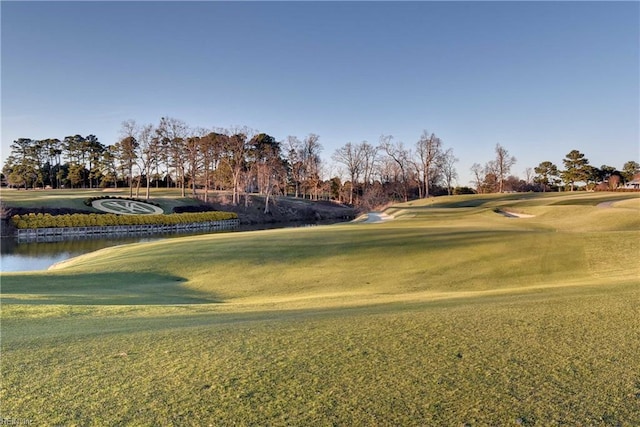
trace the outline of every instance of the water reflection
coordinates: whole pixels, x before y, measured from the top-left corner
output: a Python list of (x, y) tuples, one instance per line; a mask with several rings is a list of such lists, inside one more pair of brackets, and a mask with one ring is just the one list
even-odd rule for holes
[(37, 242), (19, 243), (13, 238), (2, 238), (1, 243), (0, 272), (43, 270), (58, 262), (77, 256), (111, 246), (162, 239), (162, 236), (140, 236), (136, 237), (104, 238), (100, 239), (81, 239), (53, 242)]
[[(210, 234), (211, 232), (202, 231), (198, 232), (190, 232), (132, 236), (80, 238), (54, 242), (30, 242), (18, 243), (14, 238), (1, 238), (0, 243), (0, 272), (8, 272), (45, 270), (54, 264), (76, 256), (113, 246), (133, 243), (157, 241), (163, 239), (206, 234)], [(215, 231), (215, 233), (259, 230), (277, 228), (300, 227), (334, 223), (337, 221), (326, 221), (320, 223), (316, 222), (284, 223), (252, 225), (243, 225), (232, 231)]]

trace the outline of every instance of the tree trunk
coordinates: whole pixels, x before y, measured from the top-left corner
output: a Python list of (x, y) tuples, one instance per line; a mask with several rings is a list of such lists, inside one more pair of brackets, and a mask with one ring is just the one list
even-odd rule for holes
[(237, 206), (239, 203), (239, 197), (238, 182), (239, 180), (238, 173), (234, 173), (233, 176), (233, 188), (232, 199), (232, 203)]
[(150, 173), (147, 173), (146, 180), (146, 189), (145, 200), (149, 200), (150, 196)]
[(130, 196), (132, 199), (133, 195), (133, 181), (132, 172), (132, 168), (130, 168), (129, 171), (129, 182)]
[(204, 190), (204, 202), (206, 203), (208, 202), (209, 182), (209, 170), (207, 169), (205, 169), (205, 173)]
[(267, 190), (266, 195), (265, 201), (265, 205), (264, 214), (268, 214), (270, 213), (269, 206), (271, 190)]
[(141, 182), (142, 176), (140, 175), (137, 180), (136, 187), (136, 198), (139, 198), (139, 193)]
[(181, 197), (186, 197), (185, 181), (184, 170), (181, 170), (181, 180), (180, 178), (181, 184)]

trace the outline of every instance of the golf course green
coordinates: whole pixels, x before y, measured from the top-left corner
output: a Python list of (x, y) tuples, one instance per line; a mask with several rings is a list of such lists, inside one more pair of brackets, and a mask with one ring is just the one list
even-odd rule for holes
[(640, 426), (640, 194), (569, 192), (438, 197), (391, 206), (383, 214), (330, 226), (203, 235), (112, 247), (68, 260), (46, 271), (1, 274), (1, 357), (0, 415), (5, 419), (31, 420), (33, 425), (96, 426), (250, 425), (439, 426), (533, 425)]

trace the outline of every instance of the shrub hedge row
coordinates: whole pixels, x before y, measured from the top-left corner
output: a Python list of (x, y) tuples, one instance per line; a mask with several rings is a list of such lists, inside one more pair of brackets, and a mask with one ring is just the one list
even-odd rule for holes
[(237, 213), (216, 211), (216, 212), (185, 213), (148, 215), (128, 215), (106, 214), (77, 214), (55, 215), (37, 213), (39, 214), (32, 213), (24, 215), (15, 215), (11, 218), (14, 225), (19, 229), (74, 227), (109, 226), (140, 225), (166, 225), (183, 224), (237, 219)]

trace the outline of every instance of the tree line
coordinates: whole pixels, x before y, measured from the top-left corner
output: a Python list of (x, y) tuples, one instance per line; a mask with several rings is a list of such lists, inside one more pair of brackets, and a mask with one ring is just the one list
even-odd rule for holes
[[(510, 155), (505, 148), (497, 144), (495, 150), (495, 159), (488, 162), (484, 165), (475, 162), (471, 168), (477, 193), (488, 193), (510, 191), (522, 192), (531, 191), (541, 192), (552, 191), (573, 191), (579, 188), (589, 190), (615, 190), (634, 179), (640, 172), (640, 164), (635, 161), (627, 161), (620, 170), (613, 166), (603, 165), (599, 168), (591, 165), (585, 155), (578, 150), (571, 150), (562, 161), (565, 169), (561, 169), (551, 161), (544, 161), (534, 168), (525, 169), (526, 178), (522, 179), (509, 175), (511, 168), (516, 162), (516, 158)], [(579, 182), (585, 184), (578, 187)]]
[(139, 124), (130, 119), (122, 123), (118, 140), (105, 146), (95, 135), (71, 135), (62, 139), (52, 138), (40, 140), (21, 138), (13, 142), (10, 153), (2, 170), (7, 185), (26, 188), (110, 188), (129, 187), (131, 196), (140, 197), (140, 191), (148, 200), (151, 187), (180, 188), (183, 196), (201, 197), (207, 202), (210, 190), (225, 190), (231, 193), (232, 204), (240, 204), (243, 195), (257, 193), (266, 196), (266, 211), (273, 195), (287, 195), (312, 199), (329, 199), (366, 208), (378, 206), (390, 201), (425, 198), (433, 195), (514, 191), (547, 191), (557, 189), (563, 183), (573, 189), (578, 182), (596, 183), (618, 175), (621, 182), (627, 182), (639, 169), (637, 162), (627, 162), (620, 172), (609, 166), (594, 169), (577, 149), (568, 154), (562, 171), (550, 162), (543, 162), (534, 169), (528, 168), (525, 181), (509, 174), (516, 160), (500, 143), (495, 146), (495, 158), (484, 165), (475, 163), (471, 169), (475, 179), (475, 189), (454, 186), (458, 176), (455, 166), (458, 160), (453, 153), (438, 136), (425, 130), (413, 144), (407, 145), (389, 135), (382, 135), (377, 144), (347, 142), (331, 155), (334, 164), (326, 164), (321, 157), (323, 149), (318, 135), (311, 133), (304, 137), (290, 136), (280, 141), (268, 134), (245, 127), (207, 129), (190, 127), (185, 121), (163, 116), (157, 124)]
[(254, 193), (263, 194), (268, 200), (274, 195), (287, 195), (312, 199), (329, 199), (353, 205), (375, 206), (390, 200), (406, 200), (438, 194), (451, 194), (457, 174), (455, 168), (457, 160), (451, 148), (445, 150), (442, 140), (426, 130), (413, 146), (407, 147), (401, 142), (394, 141), (392, 136), (382, 136), (378, 144), (348, 142), (332, 154), (333, 166), (322, 161), (321, 154), (323, 149), (318, 135), (311, 133), (305, 137), (289, 136), (281, 141), (266, 133), (258, 132), (246, 127), (206, 129), (189, 127), (183, 120), (163, 116), (157, 124), (140, 125), (133, 120), (123, 121), (117, 143), (105, 145), (94, 135), (71, 135), (62, 139), (52, 138), (40, 140), (21, 138), (14, 142), (2, 172), (8, 186), (23, 188), (110, 188), (129, 187), (131, 196), (140, 197), (141, 191), (148, 200), (151, 187), (181, 188), (182, 196), (198, 196), (207, 201), (210, 190), (225, 190), (231, 193), (232, 203), (241, 204), (242, 195)]
[(184, 198), (188, 191), (195, 197), (199, 188), (206, 202), (210, 190), (231, 190), (234, 205), (239, 203), (241, 192), (258, 192), (268, 196), (277, 191), (285, 191), (293, 184), (296, 196), (303, 194), (319, 198), (319, 179), (320, 147), (317, 135), (311, 134), (302, 140), (289, 136), (285, 155), (283, 143), (268, 134), (254, 132), (247, 128), (209, 130), (200, 128), (191, 129), (183, 120), (164, 117), (156, 124), (139, 125), (133, 120), (123, 121), (118, 141), (109, 145), (102, 144), (95, 135), (71, 135), (61, 140), (54, 138), (39, 140), (20, 138), (11, 145), (11, 153), (2, 169), (8, 185), (16, 187), (72, 188), (129, 187), (131, 196), (139, 197), (142, 187), (148, 200), (151, 187), (173, 187), (181, 189)]

